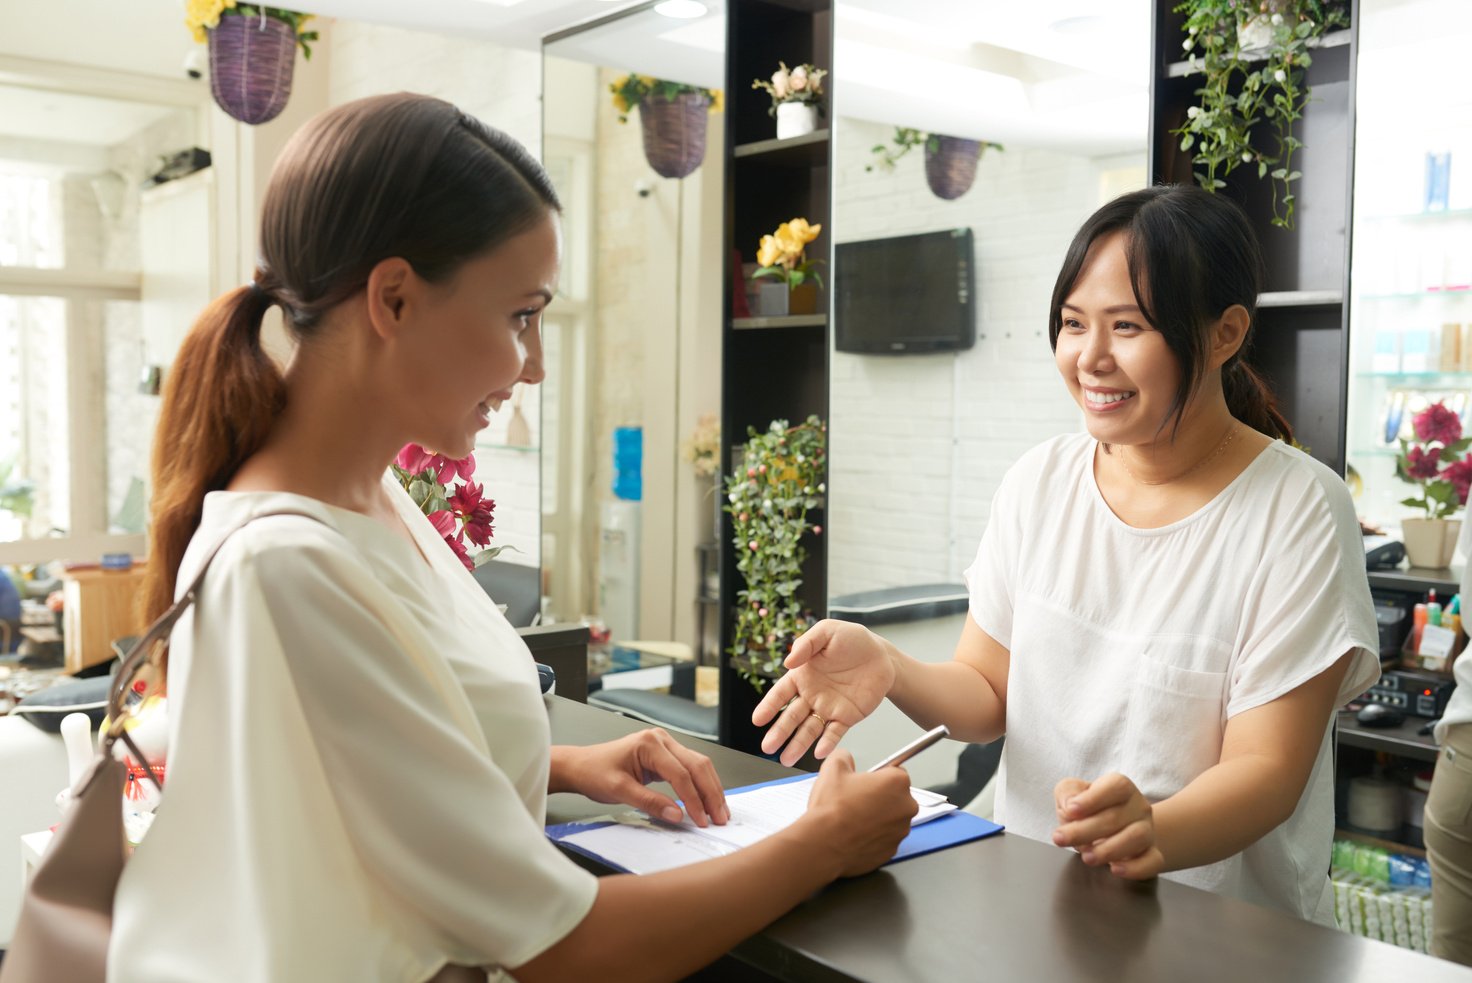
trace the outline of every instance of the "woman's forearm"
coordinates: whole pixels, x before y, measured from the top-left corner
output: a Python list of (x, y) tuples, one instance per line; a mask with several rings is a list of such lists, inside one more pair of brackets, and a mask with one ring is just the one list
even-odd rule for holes
[(890, 701), (922, 728), (929, 729), (944, 723), (949, 728), (951, 738), (965, 742), (988, 743), (1001, 736), (1005, 728), (1005, 706), (1002, 698), (980, 671), (965, 662), (923, 663), (903, 653), (891, 643), (885, 641), (887, 653), (895, 667), (894, 681), (888, 694)]
[(622, 875), (600, 878), (597, 898), (589, 913), (570, 934), (512, 974), (522, 983), (596, 978), (607, 982), (677, 980), (704, 966), (787, 911), (840, 874), (843, 861), (819, 822), (800, 822), (789, 829), (727, 857), (651, 875)]
[(1245, 755), (1214, 765), (1176, 794), (1152, 806), (1156, 838), (1166, 870), (1178, 870), (1215, 863), (1239, 853), (1291, 817), (1303, 790), (1302, 784), (1284, 780), (1282, 761), (1265, 756)]

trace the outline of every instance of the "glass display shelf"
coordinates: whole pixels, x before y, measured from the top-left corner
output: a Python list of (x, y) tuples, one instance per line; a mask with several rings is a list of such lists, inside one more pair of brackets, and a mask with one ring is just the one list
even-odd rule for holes
[(1365, 371), (1356, 373), (1356, 378), (1367, 381), (1381, 379), (1392, 382), (1413, 383), (1426, 387), (1441, 386), (1457, 388), (1472, 387), (1472, 371), (1383, 372)]
[(1444, 219), (1459, 219), (1472, 218), (1472, 208), (1460, 208), (1429, 211), (1396, 213), (1391, 212), (1362, 215), (1359, 221), (1380, 223), (1385, 222), (1409, 222), (1434, 221)]
[(1372, 293), (1353, 294), (1353, 299), (1363, 301), (1398, 300), (1418, 300), (1434, 298), (1447, 298), (1472, 299), (1472, 288), (1458, 288), (1432, 289), (1410, 292)]

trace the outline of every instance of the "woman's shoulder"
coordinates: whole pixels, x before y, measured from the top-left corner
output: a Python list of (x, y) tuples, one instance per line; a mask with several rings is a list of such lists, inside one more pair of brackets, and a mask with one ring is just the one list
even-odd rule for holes
[(1055, 474), (1059, 469), (1079, 467), (1092, 454), (1096, 443), (1093, 437), (1085, 431), (1058, 434), (1024, 452), (1008, 471), (1009, 475), (1016, 475), (1018, 480), (1033, 480), (1048, 474)]
[(1317, 515), (1329, 521), (1351, 525), (1358, 531), (1358, 521), (1352, 496), (1344, 479), (1327, 466), (1299, 448), (1279, 440), (1273, 440), (1261, 452), (1260, 459), (1254, 462), (1256, 480), (1247, 484), (1253, 499), (1269, 498), (1274, 507), (1266, 512), (1288, 522), (1300, 523), (1307, 518)]
[(218, 547), (214, 565), (229, 567), (263, 563), (305, 576), (323, 560), (353, 553), (356, 548), (344, 530), (339, 509), (304, 495), (282, 492), (219, 492), (207, 494), (200, 521), (181, 570), (196, 569)]

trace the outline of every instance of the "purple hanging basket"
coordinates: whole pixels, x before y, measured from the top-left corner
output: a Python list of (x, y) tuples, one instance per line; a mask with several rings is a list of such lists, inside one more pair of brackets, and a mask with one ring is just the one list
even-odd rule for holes
[(934, 194), (943, 200), (954, 200), (965, 194), (974, 181), (981, 150), (981, 141), (937, 135), (927, 141), (925, 149), (925, 170), (927, 183)]
[(682, 178), (692, 173), (702, 163), (706, 145), (707, 119), (710, 101), (703, 93), (685, 92), (668, 101), (651, 96), (641, 101), (639, 109), (644, 151), (648, 163), (661, 177)]
[(297, 41), (291, 25), (270, 16), (223, 15), (217, 26), (207, 32), (213, 98), (222, 110), (239, 121), (253, 125), (269, 122), (283, 111), (291, 92)]

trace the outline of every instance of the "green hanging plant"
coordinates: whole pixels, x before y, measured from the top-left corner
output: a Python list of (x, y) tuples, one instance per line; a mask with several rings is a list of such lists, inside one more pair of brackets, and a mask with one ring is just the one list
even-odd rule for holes
[(749, 428), (741, 467), (725, 479), (726, 502), (723, 509), (733, 517), (733, 547), (745, 588), (737, 592), (736, 622), (732, 646), (728, 651), (732, 666), (759, 691), (783, 672), (782, 663), (793, 641), (817, 620), (798, 597), (806, 551), (803, 542), (805, 534), (821, 535), (821, 527), (808, 524), (808, 512), (820, 506), (825, 490), (826, 425), (812, 415), (804, 423), (791, 427), (786, 420), (773, 421), (765, 432)]
[(1311, 93), (1304, 83), (1305, 71), (1312, 62), (1310, 50), (1326, 31), (1349, 24), (1347, 0), (1184, 0), (1173, 11), (1185, 14), (1183, 48), (1191, 60), (1191, 73), (1204, 75), (1202, 86), (1194, 91), (1199, 101), (1188, 109), (1186, 123), (1170, 132), (1180, 137), (1180, 150), (1191, 153), (1196, 179), (1208, 192), (1219, 190), (1237, 166), (1256, 164), (1258, 179), (1268, 178), (1272, 188), (1273, 225), (1293, 229), (1295, 197), (1291, 186), (1302, 174), (1292, 169), (1293, 154), (1304, 145), (1292, 134)]

